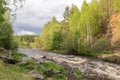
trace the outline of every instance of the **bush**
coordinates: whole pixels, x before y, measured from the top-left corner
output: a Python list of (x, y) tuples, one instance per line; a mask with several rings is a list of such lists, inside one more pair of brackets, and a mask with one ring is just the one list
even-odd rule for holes
[(99, 51), (104, 50), (109, 50), (111, 47), (110, 41), (109, 40), (105, 38), (100, 38), (102, 39), (97, 39), (94, 43), (94, 47), (92, 48)]

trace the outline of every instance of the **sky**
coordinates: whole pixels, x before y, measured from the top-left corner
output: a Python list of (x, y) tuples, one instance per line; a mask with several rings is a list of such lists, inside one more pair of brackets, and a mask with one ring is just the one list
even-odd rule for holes
[[(18, 9), (16, 14), (18, 15), (16, 16), (17, 18), (15, 22), (13, 24), (13, 28), (16, 36), (17, 35), (33, 35), (40, 34), (43, 27), (45, 23), (46, 23), (51, 20), (54, 15), (58, 21), (64, 20), (63, 19), (63, 14), (65, 10), (66, 5), (67, 6), (71, 6), (73, 4), (75, 5), (80, 9), (84, 0), (26, 0), (23, 6), (23, 7)], [(86, 0), (88, 3), (92, 0)]]

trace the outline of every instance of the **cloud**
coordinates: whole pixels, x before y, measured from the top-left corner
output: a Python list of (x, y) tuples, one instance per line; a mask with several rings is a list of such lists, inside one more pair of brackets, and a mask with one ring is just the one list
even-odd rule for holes
[[(80, 10), (80, 8), (84, 0), (26, 0), (26, 1), (23, 7), (17, 10), (17, 20), (13, 23), (15, 32), (17, 33), (19, 31), (17, 30), (22, 31), (28, 29), (27, 31), (32, 30), (32, 32), (37, 33), (37, 34), (41, 32), (37, 32), (34, 30), (41, 29), (44, 25), (44, 24), (51, 20), (51, 19), (54, 15), (59, 21), (63, 20), (63, 14), (66, 6), (71, 6), (73, 4), (77, 5)], [(86, 0), (89, 2), (92, 0)]]
[(23, 31), (25, 30), (22, 31), (16, 34), (19, 35), (36, 35), (36, 33), (28, 31)]

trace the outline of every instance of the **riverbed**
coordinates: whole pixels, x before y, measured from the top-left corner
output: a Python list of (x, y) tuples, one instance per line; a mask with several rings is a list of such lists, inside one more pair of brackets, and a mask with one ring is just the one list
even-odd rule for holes
[(90, 59), (83, 57), (71, 55), (63, 55), (55, 53), (45, 51), (37, 49), (19, 49), (19, 53), (20, 52), (27, 55), (27, 56), (32, 58), (39, 59), (44, 56), (46, 56), (46, 58), (52, 60), (57, 63), (60, 64), (65, 63), (69, 65), (70, 67), (75, 68), (76, 68), (82, 71), (85, 76), (90, 78), (94, 80), (120, 80), (120, 65), (118, 64), (111, 63), (97, 60), (95, 59)]

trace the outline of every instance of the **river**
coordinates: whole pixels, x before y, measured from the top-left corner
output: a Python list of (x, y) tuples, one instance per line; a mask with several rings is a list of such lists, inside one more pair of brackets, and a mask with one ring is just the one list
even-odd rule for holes
[[(84, 57), (69, 55), (63, 55), (54, 53), (41, 50), (35, 49), (19, 49), (19, 53), (20, 52), (27, 55), (29, 57), (35, 58), (38, 59), (44, 56), (45, 56), (50, 59), (51, 59), (55, 62), (59, 64), (65, 62), (71, 67), (74, 68), (76, 68), (82, 71), (85, 76), (89, 76), (89, 77), (94, 79), (94, 80), (120, 80), (120, 65), (107, 62), (97, 60), (93, 59), (89, 59)], [(93, 78), (97, 78), (95, 79)]]

